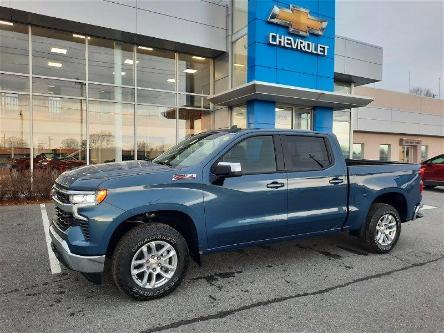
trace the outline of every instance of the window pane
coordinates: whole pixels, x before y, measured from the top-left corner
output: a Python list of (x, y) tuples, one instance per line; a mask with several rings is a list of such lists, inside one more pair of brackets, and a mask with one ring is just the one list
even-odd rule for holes
[(0, 93), (0, 175), (9, 171), (9, 167), (20, 169), (29, 169), (30, 144), (29, 121), (29, 95), (22, 95), (10, 93)]
[(336, 136), (338, 140), (344, 157), (349, 159), (350, 145), (350, 121), (351, 113), (348, 109), (347, 111), (337, 111), (333, 112), (333, 132)]
[(130, 104), (117, 103), (97, 101), (89, 101), (89, 122), (90, 144), (90, 164), (113, 162), (118, 162), (126, 160), (132, 160), (134, 157), (134, 148), (133, 144), (134, 140), (134, 124), (133, 119), (134, 105)]
[(85, 147), (86, 149), (86, 128), (85, 115), (86, 105), (84, 100), (54, 97), (33, 96), (34, 141), (34, 168), (52, 169), (59, 171), (63, 171), (86, 164)]
[(345, 94), (351, 94), (351, 84), (346, 82), (335, 81), (334, 84), (334, 91), (337, 92)]
[(308, 111), (304, 112), (296, 111), (299, 109), (296, 109), (295, 113), (294, 111), (293, 128), (295, 129), (310, 130), (311, 128), (311, 112)]
[(233, 87), (236, 87), (246, 83), (247, 77), (247, 38), (248, 37), (244, 36), (233, 43), (233, 81), (232, 83)]
[(183, 54), (179, 54), (178, 75), (179, 79), (178, 90), (184, 92), (209, 95), (210, 91), (210, 59), (202, 57)]
[(75, 34), (35, 27), (32, 27), (32, 38), (33, 74), (46, 76), (57, 77), (81, 80), (85, 80), (86, 65), (85, 56), (85, 39), (78, 38), (74, 37)]
[(27, 26), (14, 23), (12, 26), (6, 25), (0, 25), (0, 70), (8, 72), (29, 73), (29, 60), (28, 37), (28, 28)]
[(363, 159), (364, 154), (363, 149), (363, 144), (361, 143), (354, 143), (353, 146), (353, 154), (352, 158), (355, 159)]
[(247, 128), (246, 109), (245, 105), (240, 107), (234, 107), (232, 110), (232, 115), (231, 124), (232, 126), (236, 126), (239, 128)]
[(390, 161), (390, 154), (391, 156), (390, 145), (388, 144), (382, 144), (384, 145), (379, 145), (379, 160), (384, 161)]
[(192, 135), (197, 134), (201, 132), (206, 131), (212, 128), (212, 113), (208, 111), (193, 109), (189, 109), (181, 108), (179, 109), (178, 130), (178, 140), (180, 141)]
[(178, 95), (178, 102), (179, 107), (189, 107), (204, 108), (209, 109), (210, 106), (208, 101), (205, 97), (197, 95), (179, 94)]
[(292, 127), (292, 116), (293, 108), (288, 106), (284, 106), (278, 105), (275, 109), (275, 127), (281, 129), (291, 129)]
[(234, 0), (233, 3), (233, 32), (236, 32), (245, 27), (246, 27), (247, 23), (248, 1), (249, 0)]
[(287, 136), (284, 143), (285, 155), (285, 161), (287, 169), (293, 171), (312, 171), (321, 170), (329, 166), (331, 163), (324, 139), (320, 137)]
[(426, 145), (422, 145), (421, 148), (421, 161), (427, 160), (428, 158), (428, 146)]
[(85, 91), (86, 83), (82, 82), (65, 81), (61, 80), (49, 79), (33, 78), (33, 92), (36, 93), (55, 95), (71, 96), (76, 97), (85, 97), (86, 95)]
[(96, 99), (100, 99), (111, 100), (119, 102), (134, 102), (134, 89), (130, 88), (115, 86), (99, 85), (93, 84), (89, 84), (89, 98)]
[(133, 86), (133, 46), (121, 42), (95, 38), (88, 39), (89, 44), (88, 48), (89, 56), (89, 81), (95, 82), (112, 83), (110, 84)]
[(160, 50), (142, 46), (137, 46), (137, 81), (138, 87), (168, 90), (175, 90), (175, 57), (174, 52)]
[(175, 106), (176, 104), (176, 97), (175, 93), (171, 93), (151, 90), (139, 89), (138, 90), (138, 94), (137, 99), (138, 103), (152, 104), (163, 105)]
[(12, 91), (23, 92), (29, 92), (29, 77), (23, 76), (0, 74), (0, 90)]
[(222, 161), (227, 162), (240, 163), (241, 165), (243, 174), (259, 173), (276, 172), (276, 163), (273, 139), (271, 136), (258, 136), (256, 137), (249, 138), (237, 144), (226, 153), (222, 159)]
[(136, 111), (137, 155), (139, 160), (152, 160), (175, 144), (176, 134), (175, 108), (165, 107), (138, 105)]

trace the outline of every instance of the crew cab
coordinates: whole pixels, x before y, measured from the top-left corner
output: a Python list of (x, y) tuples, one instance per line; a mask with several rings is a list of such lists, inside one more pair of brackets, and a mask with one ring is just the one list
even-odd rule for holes
[(347, 232), (361, 238), (363, 245), (373, 252), (386, 253), (393, 249), (400, 235), (401, 224), (421, 216), (421, 198), (419, 165), (363, 161), (345, 160), (334, 134), (308, 131), (251, 129), (245, 130), (232, 129), (206, 132), (190, 137), (151, 161), (134, 161), (85, 166), (59, 175), (53, 189), (56, 215), (50, 227), (53, 251), (65, 266), (96, 280), (109, 262), (115, 284), (125, 293), (138, 300), (147, 300), (168, 294), (178, 286), (185, 275), (190, 257), (200, 263), (200, 255), (266, 243), (321, 235), (338, 232)]

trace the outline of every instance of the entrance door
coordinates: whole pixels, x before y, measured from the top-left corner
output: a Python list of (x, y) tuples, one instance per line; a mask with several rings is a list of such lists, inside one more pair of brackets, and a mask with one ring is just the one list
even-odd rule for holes
[(311, 123), (312, 113), (311, 109), (295, 107), (286, 105), (277, 105), (275, 109), (275, 127), (282, 129), (295, 129), (310, 130), (312, 126)]
[(414, 162), (414, 147), (412, 146), (401, 146), (400, 149), (400, 154), (399, 161), (405, 163), (410, 163)]

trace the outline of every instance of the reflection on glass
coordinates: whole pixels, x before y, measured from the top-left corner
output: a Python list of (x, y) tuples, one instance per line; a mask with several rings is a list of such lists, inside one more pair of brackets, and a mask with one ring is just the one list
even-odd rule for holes
[(191, 136), (208, 130), (212, 128), (212, 116), (210, 111), (207, 111), (195, 109), (190, 109), (180, 108), (178, 114), (178, 141), (182, 140)]
[[(12, 75), (4, 74), (0, 74), (0, 90), (7, 91), (25, 92), (29, 92), (29, 77), (23, 76)], [(1, 60), (1, 55), (0, 58)]]
[(0, 25), (0, 70), (6, 72), (29, 73), (29, 69), (28, 30), (28, 26), (15, 23), (12, 26), (8, 25)]
[(0, 93), (0, 175), (9, 172), (9, 168), (22, 169), (29, 169), (30, 142), (29, 123), (29, 110), (28, 105), (30, 96), (11, 93)]
[(86, 124), (85, 111), (86, 109), (85, 100), (81, 99), (74, 99), (55, 97), (33, 96), (34, 138), (34, 169), (50, 169), (59, 171), (63, 171), (86, 164), (85, 147), (86, 149)]
[(421, 161), (427, 160), (428, 158), (428, 146), (426, 145), (421, 145)]
[(155, 49), (149, 47), (137, 46), (137, 83), (138, 87), (168, 90), (175, 90), (175, 56), (174, 52)]
[(311, 111), (299, 111), (299, 109), (295, 108), (293, 120), (293, 129), (311, 130)]
[(236, 126), (243, 129), (247, 128), (246, 110), (246, 106), (238, 106), (240, 107), (235, 107), (232, 109), (231, 118), (231, 126)]
[(141, 105), (137, 105), (136, 110), (136, 122), (137, 144), (137, 158), (140, 160), (152, 160), (175, 144), (176, 134), (176, 107), (162, 107)]
[(178, 103), (179, 107), (188, 107), (205, 108), (209, 108), (209, 105), (210, 106), (208, 101), (205, 97), (197, 95), (182, 94), (178, 94)]
[(133, 146), (134, 123), (133, 119), (134, 105), (130, 104), (95, 101), (89, 101), (89, 123), (90, 145), (90, 164), (117, 162), (134, 159), (134, 144)]
[(194, 56), (183, 54), (179, 54), (178, 73), (179, 80), (178, 85), (178, 91), (190, 93), (201, 94), (210, 94), (210, 67), (211, 63), (210, 59), (203, 57)]
[(52, 95), (58, 95), (78, 97), (86, 97), (86, 82), (80, 82), (66, 81), (53, 79), (33, 78), (33, 93), (36, 93)]
[(281, 129), (291, 129), (292, 127), (292, 116), (293, 108), (288, 106), (277, 105), (275, 109), (275, 127)]
[(345, 94), (351, 94), (351, 84), (346, 82), (335, 81), (334, 84), (334, 91), (337, 92)]
[(168, 93), (170, 92), (164, 92), (156, 91), (152, 90), (138, 89), (138, 93), (137, 97), (138, 99), (138, 103), (165, 105), (174, 106), (176, 103), (176, 96), (174, 92)]
[(114, 86), (103, 85), (89, 84), (89, 98), (96, 99), (110, 100), (114, 101), (123, 102), (134, 102), (134, 89), (130, 88)]
[(248, 1), (249, 0), (233, 0), (233, 32), (236, 32), (242, 29), (242, 28), (246, 27), (247, 23)]
[(390, 158), (391, 152), (391, 148), (390, 144), (383, 144), (379, 145), (379, 160), (382, 161), (390, 161), (391, 157)]
[(247, 38), (248, 37), (244, 36), (233, 43), (233, 76), (232, 83), (233, 87), (236, 87), (246, 83), (247, 77)]
[(72, 33), (68, 33), (36, 27), (32, 28), (32, 36), (33, 74), (47, 76), (74, 79), (81, 80), (85, 80), (86, 67), (85, 54), (85, 39), (75, 39)]
[(349, 159), (350, 149), (350, 119), (351, 113), (349, 109), (345, 111), (337, 111), (333, 112), (333, 132), (336, 136), (339, 142), (344, 157)]
[(109, 83), (116, 85), (121, 85), (134, 86), (133, 77), (134, 68), (133, 59), (133, 46), (121, 42), (95, 38), (89, 39), (88, 52), (89, 80), (93, 82)]
[(361, 143), (354, 143), (353, 146), (353, 151), (352, 158), (355, 159), (363, 159), (364, 157), (364, 145)]

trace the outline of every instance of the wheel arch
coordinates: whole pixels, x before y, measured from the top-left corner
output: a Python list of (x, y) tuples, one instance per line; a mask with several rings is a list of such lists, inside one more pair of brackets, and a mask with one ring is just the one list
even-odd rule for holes
[(398, 212), (400, 216), (401, 220), (401, 222), (403, 222), (407, 221), (408, 211), (407, 199), (406, 199), (405, 195), (399, 192), (387, 192), (377, 196), (373, 201), (370, 206), (370, 208), (376, 203), (382, 203), (390, 205), (394, 207)]
[(175, 210), (151, 210), (130, 217), (119, 224), (112, 234), (108, 243), (107, 252), (106, 251), (107, 256), (112, 256), (115, 248), (120, 239), (131, 229), (138, 225), (146, 223), (162, 223), (170, 226), (176, 230), (185, 238), (190, 252), (190, 256), (200, 265), (199, 239), (196, 226), (192, 218), (187, 214), (181, 211)]

